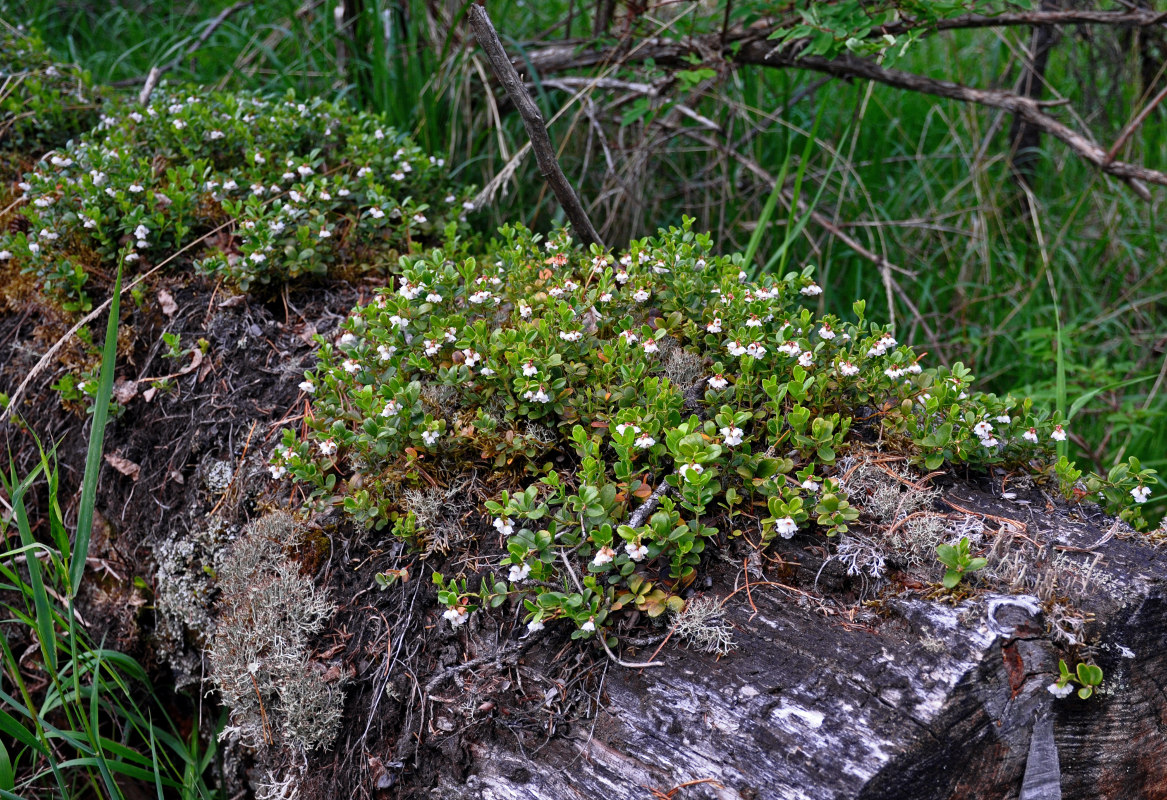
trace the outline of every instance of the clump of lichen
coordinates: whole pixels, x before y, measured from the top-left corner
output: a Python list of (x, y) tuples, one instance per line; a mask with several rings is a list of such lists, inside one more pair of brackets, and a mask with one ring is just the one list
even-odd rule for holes
[(220, 572), (220, 598), (216, 633), (209, 654), (211, 675), (230, 711), (230, 724), (223, 733), (251, 747), (284, 746), (303, 752), (330, 746), (339, 728), (343, 699), (342, 686), (325, 679), (325, 668), (310, 658), (312, 641), (335, 611), (325, 592), (300, 573), (299, 565), (285, 556), (285, 548), (293, 545), (298, 536), (298, 522), (287, 512), (277, 512), (251, 523), (230, 552)]
[[(154, 550), (157, 564), (156, 625), (155, 634), (159, 652), (172, 666), (178, 688), (198, 683), (201, 679), (201, 668), (198, 654), (210, 639), (215, 626), (211, 610), (217, 591), (216, 577), (222, 569), (231, 544), (238, 533), (238, 528), (228, 524), (219, 517), (214, 517), (190, 536), (165, 540)], [(187, 647), (188, 639), (197, 649), (193, 651)]]
[(733, 627), (726, 617), (722, 603), (713, 597), (699, 596), (688, 601), (680, 612), (675, 612), (675, 633), (695, 649), (709, 654), (725, 655), (737, 647), (733, 640)]

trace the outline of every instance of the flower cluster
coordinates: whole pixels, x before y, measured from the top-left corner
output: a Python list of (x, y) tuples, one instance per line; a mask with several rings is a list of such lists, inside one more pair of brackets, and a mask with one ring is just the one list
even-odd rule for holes
[(377, 116), (325, 101), (268, 100), (242, 93), (223, 93), (161, 87), (146, 106), (126, 101), (107, 105), (96, 128), (61, 149), (49, 152), (20, 183), (27, 231), (0, 237), (0, 251), (42, 280), (47, 292), (60, 298), (68, 309), (87, 310), (93, 274), (107, 274), (119, 254), (136, 270), (154, 264), (193, 243), (200, 268), (233, 278), (241, 287), (324, 272), (335, 266), (382, 267), (387, 253), (404, 252), (446, 237), (446, 227), (463, 219), (470, 201), (464, 191), (451, 191), (444, 160), (425, 154), (404, 135), (385, 126)]
[[(840, 452), (858, 446), (857, 429), (934, 470), (945, 462), (1018, 466), (1046, 460), (1063, 424), (1026, 402), (971, 392), (972, 375), (962, 366), (924, 369), (918, 356), (886, 329), (867, 321), (860, 301), (847, 321), (832, 314), (819, 318), (801, 304), (817, 294), (811, 268), (744, 284), (740, 256), (714, 256), (709, 239), (690, 230), (688, 223), (614, 253), (577, 247), (561, 232), (545, 241), (521, 228), (507, 227), (484, 257), (443, 250), (404, 260), (397, 283), (351, 313), (337, 339), (319, 339), (319, 364), (300, 384), (314, 407), (305, 436), (286, 430), (272, 465), (311, 487), (314, 504), (341, 507), (356, 521), (405, 533), (416, 528), (396, 503), (400, 486), (434, 469), (494, 471), (512, 486), (484, 504), (493, 528), (507, 540), (506, 570), (513, 593), (526, 601), (532, 630), (557, 617), (572, 619), (580, 637), (602, 630), (610, 613), (631, 606), (655, 615), (680, 601), (672, 592), (693, 579), (706, 544), (718, 535), (716, 509), (757, 508), (765, 541), (816, 532), (830, 536), (845, 530), (859, 515), (841, 490), (835, 464)], [(668, 490), (649, 517), (634, 527), (630, 518), (664, 480)], [(461, 625), (469, 602), (461, 589), (447, 618)], [(550, 454), (579, 465), (561, 475)]]

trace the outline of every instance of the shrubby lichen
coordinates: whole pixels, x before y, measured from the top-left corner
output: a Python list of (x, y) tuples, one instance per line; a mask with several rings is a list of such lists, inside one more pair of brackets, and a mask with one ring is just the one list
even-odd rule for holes
[(292, 515), (279, 511), (250, 523), (225, 559), (219, 575), (220, 598), (216, 633), (208, 654), (212, 677), (232, 715), (224, 734), (253, 747), (282, 745), (307, 751), (329, 746), (339, 729), (343, 699), (340, 681), (326, 681), (323, 667), (310, 659), (312, 638), (321, 631), (336, 609), (324, 593), (283, 551), (295, 544), (300, 527)]

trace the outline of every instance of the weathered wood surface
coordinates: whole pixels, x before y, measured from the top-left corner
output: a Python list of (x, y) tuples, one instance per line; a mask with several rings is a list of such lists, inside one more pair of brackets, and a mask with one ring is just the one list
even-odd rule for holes
[[(958, 501), (968, 509), (1028, 521), (1027, 535), (1081, 566), (1093, 563), (1092, 576), (1073, 587), (1097, 617), (1088, 629), (1101, 645), (1090, 653), (1105, 673), (1104, 691), (1089, 700), (1055, 698), (1045, 688), (1055, 679), (1060, 649), (1049, 640), (1036, 598), (976, 594), (957, 606), (918, 597), (892, 598), (874, 631), (841, 625), (779, 592), (758, 587), (751, 592), (757, 614), (741, 592), (727, 605), (740, 648), (724, 659), (669, 647), (666, 668), (649, 670), (609, 669), (602, 687), (604, 706), (597, 719), (583, 720), (532, 755), (504, 733), (463, 742), (466, 774), (446, 773), (430, 796), (458, 800), (639, 799), (656, 796), (729, 800), (1016, 798), (1167, 798), (1167, 608), (1163, 594), (1167, 563), (1164, 552), (1137, 539), (1106, 538), (1110, 521), (1074, 519), (1072, 511), (1044, 512), (962, 489)], [(523, 668), (537, 675), (540, 665), (534, 661)]]

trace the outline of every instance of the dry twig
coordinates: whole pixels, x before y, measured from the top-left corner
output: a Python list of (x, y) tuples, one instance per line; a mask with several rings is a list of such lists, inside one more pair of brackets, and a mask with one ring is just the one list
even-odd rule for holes
[(541, 173), (559, 201), (577, 236), (586, 243), (604, 246), (573, 188), (567, 180), (560, 166), (541, 114), (531, 98), (500, 41), (488, 14), (483, 6), (471, 4), (468, 12), (472, 28), (491, 65), (492, 70), (505, 89), (511, 101), (520, 113), (536, 156)]

